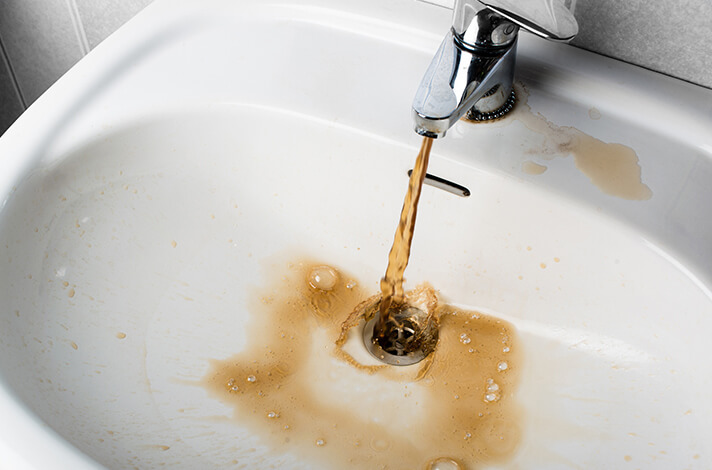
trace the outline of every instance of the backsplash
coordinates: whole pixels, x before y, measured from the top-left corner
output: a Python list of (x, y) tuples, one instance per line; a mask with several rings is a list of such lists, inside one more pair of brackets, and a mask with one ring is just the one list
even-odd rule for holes
[(153, 0), (0, 0), (0, 135), (4, 132), (15, 119), (60, 77), (93, 48)]
[[(2, 0), (0, 7), (0, 135), (33, 102), (74, 64), (105, 38), (153, 0)], [(709, 22), (712, 17), (712, 3), (708, 0), (691, 0), (665, 6), (661, 1), (637, 0), (569, 0), (566, 4), (572, 4), (581, 29), (573, 45), (707, 87), (712, 88), (712, 29)], [(433, 8), (451, 7), (455, 0), (413, 0), (434, 4)]]
[(573, 45), (707, 87), (712, 89), (712, 2), (708, 0), (690, 0), (683, 2), (670, 2), (643, 0), (577, 0), (575, 14), (580, 26), (579, 35), (572, 41)]

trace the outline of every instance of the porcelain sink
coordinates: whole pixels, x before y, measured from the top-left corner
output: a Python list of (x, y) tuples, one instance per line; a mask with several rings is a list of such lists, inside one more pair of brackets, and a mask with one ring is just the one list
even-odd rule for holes
[[(337, 442), (293, 431), (291, 444), (275, 445), (274, 437), (205, 385), (214, 364), (229, 361), (280, 324), (254, 329), (257, 315), (304, 265), (332, 265), (365, 295), (376, 294), (420, 139), (412, 130), (409, 102), (450, 21), (450, 10), (415, 0), (343, 2), (182, 0), (156, 2), (85, 58), (43, 96), (0, 138), (2, 206), (0, 213), (0, 415), (0, 461), (9, 468), (409, 468), (400, 454), (434, 405), (422, 380), (384, 381), (381, 376), (355, 370), (332, 353), (334, 338), (316, 327), (307, 359), (313, 378), (305, 393), (341, 417), (333, 422), (316, 413), (311, 420), (337, 430), (354, 417), (394, 439), (339, 453)], [(543, 469), (586, 468), (710, 468), (711, 410), (710, 332), (712, 328), (712, 221), (705, 209), (712, 200), (712, 91), (569, 47), (523, 35), (519, 45), (516, 111), (501, 121), (485, 124), (460, 123), (434, 144), (429, 173), (469, 190), (468, 198), (431, 185), (424, 188), (406, 287), (428, 282), (444, 301), (507, 323), (516, 331), (519, 383), (507, 395), (518, 404), (516, 445), (504, 456), (460, 463), (462, 468)]]

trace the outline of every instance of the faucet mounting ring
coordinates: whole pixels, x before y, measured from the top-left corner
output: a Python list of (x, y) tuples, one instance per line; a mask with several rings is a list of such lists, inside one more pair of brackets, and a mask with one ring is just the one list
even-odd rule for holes
[(496, 110), (489, 112), (480, 112), (473, 107), (468, 112), (465, 119), (468, 120), (478, 122), (484, 122), (499, 119), (503, 117), (513, 109), (516, 102), (516, 95), (514, 89), (512, 89), (511, 93), (504, 104)]

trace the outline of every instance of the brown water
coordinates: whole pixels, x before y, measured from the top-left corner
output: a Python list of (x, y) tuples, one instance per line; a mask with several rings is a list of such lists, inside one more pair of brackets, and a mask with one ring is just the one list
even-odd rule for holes
[[(514, 395), (521, 368), (520, 347), (513, 326), (503, 320), (441, 303), (436, 291), (426, 285), (404, 295), (405, 302), (418, 302), (421, 308), (434, 311), (440, 319), (440, 337), (437, 350), (425, 361), (410, 367), (385, 366), (369, 356), (363, 345), (359, 329), (365, 315), (376, 308), (380, 295), (371, 296), (351, 274), (317, 262), (302, 262), (274, 268), (261, 290), (250, 301), (251, 322), (245, 326), (247, 343), (235, 356), (213, 362), (204, 382), (211, 394), (234, 408), (235, 424), (258, 438), (257, 448), (263, 448), (287, 469), (292, 461), (308, 462), (313, 468), (425, 469), (446, 468), (473, 469), (510, 459), (520, 440), (520, 413)], [(239, 461), (238, 466), (267, 466), (257, 455), (253, 461)]]
[(427, 170), (433, 139), (424, 136), (422, 141), (421, 148), (416, 160), (416, 164), (410, 177), (409, 184), (394, 239), (392, 247), (389, 253), (387, 269), (380, 283), (381, 293), (380, 313), (378, 330), (388, 319), (391, 307), (399, 307), (403, 302), (404, 297), (403, 282), (404, 273), (408, 263), (415, 226), (418, 205), (423, 183)]
[[(541, 114), (533, 112), (527, 101), (529, 93), (522, 84), (515, 85), (518, 99), (517, 105), (502, 125), (510, 125), (515, 121), (519, 121), (532, 131), (545, 137), (545, 141), (539, 145), (524, 151), (536, 158), (551, 162), (554, 158), (572, 156), (576, 167), (580, 171), (603, 193), (623, 199), (641, 201), (650, 199), (653, 195), (651, 189), (643, 182), (642, 171), (638, 156), (634, 149), (621, 143), (606, 142), (573, 127), (556, 125)], [(522, 171), (532, 175), (538, 175), (547, 171), (547, 166), (527, 159), (522, 164)], [(593, 107), (588, 114), (594, 120), (601, 119), (601, 113)]]
[[(225, 361), (214, 361), (206, 383), (214, 395), (235, 406), (235, 418), (270, 448), (270, 453), (323, 464), (329, 468), (431, 469), (469, 469), (511, 458), (520, 440), (519, 411), (513, 396), (520, 369), (519, 350), (513, 328), (505, 321), (440, 303), (436, 291), (426, 284), (406, 293), (403, 287), (403, 276), (408, 263), (420, 196), (433, 139), (424, 138), (412, 173), (381, 286), (381, 294), (368, 297), (353, 278), (327, 265), (304, 263), (290, 265), (288, 272), (275, 272), (276, 285), (267, 286), (266, 294), (252, 305), (253, 324), (249, 325), (248, 344), (243, 352)], [(390, 315), (405, 304), (421, 310), (438, 330), (437, 349), (418, 365), (403, 367), (386, 366), (370, 357), (364, 347), (361, 333), (364, 322), (380, 312), (379, 321), (384, 325)]]
[[(459, 470), (487, 467), (512, 459), (521, 439), (521, 413), (514, 394), (522, 366), (521, 350), (513, 326), (503, 320), (442, 303), (436, 291), (426, 284), (405, 293), (402, 280), (409, 258), (419, 198), (433, 140), (425, 138), (412, 173), (379, 295), (364, 291), (355, 277), (328, 265), (307, 261), (277, 267), (250, 304), (251, 322), (245, 326), (247, 342), (239, 353), (224, 360), (213, 361), (204, 382), (212, 395), (233, 407), (236, 426), (257, 439), (257, 447), (264, 452), (234, 464), (247, 468), (269, 466), (289, 467), (295, 462), (308, 462), (310, 467), (339, 468)], [(549, 161), (555, 156), (573, 155), (577, 167), (607, 194), (641, 201), (651, 197), (650, 189), (643, 183), (636, 153), (624, 145), (604, 142), (572, 128), (555, 125), (529, 109), (521, 92), (522, 101), (511, 117), (547, 138), (542, 147), (531, 152)], [(403, 304), (415, 305), (439, 321), (439, 339), (435, 351), (419, 364), (405, 367), (386, 366), (372, 358), (364, 348), (361, 333), (364, 321), (380, 312), (382, 320)], [(547, 172), (547, 166), (532, 161), (522, 163), (522, 170), (532, 175)]]

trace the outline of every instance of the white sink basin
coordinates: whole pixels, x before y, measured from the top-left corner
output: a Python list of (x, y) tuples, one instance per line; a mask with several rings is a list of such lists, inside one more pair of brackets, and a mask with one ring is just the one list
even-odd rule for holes
[[(251, 342), (259, 344), (253, 303), (295, 272), (289, 263), (326, 263), (355, 277), (365, 294), (376, 293), (420, 138), (411, 130), (410, 100), (450, 20), (449, 10), (414, 1), (310, 2), (186, 1), (156, 2), (74, 68), (20, 118), (0, 141), (0, 187), (5, 196), (0, 217), (0, 296), (0, 460), (13, 468), (368, 468), (409, 461), (397, 452), (433, 405), (422, 382), (386, 382), (382, 377), (355, 371), (330, 352), (331, 338), (317, 328), (310, 367), (315, 370), (312, 393), (346, 421), (355, 416), (393, 436), (393, 447), (363, 449), (373, 460), (358, 464), (334, 454), (335, 442), (327, 440), (322, 453), (293, 444), (280, 446), (205, 385), (211, 367), (240, 353)], [(568, 47), (523, 36), (519, 46), (520, 105), (514, 115), (492, 125), (461, 122), (434, 145), (429, 172), (470, 189), (467, 199), (427, 186), (422, 197), (407, 287), (429, 281), (446, 301), (510, 321), (519, 338), (518, 445), (506, 458), (478, 462), (485, 468), (710, 468), (711, 411), (710, 334), (712, 330), (712, 221), (705, 209), (712, 199), (711, 91)], [(621, 170), (590, 167), (596, 155), (624, 155), (629, 165)], [(393, 399), (404, 387), (421, 401)]]

